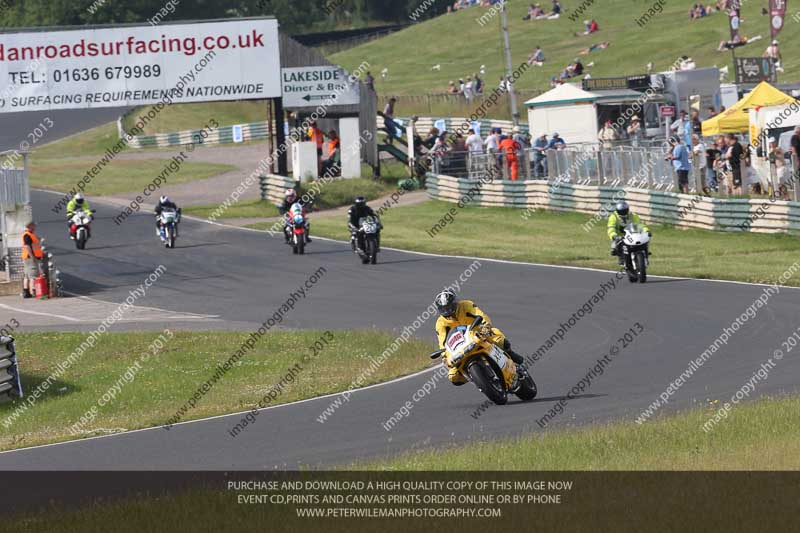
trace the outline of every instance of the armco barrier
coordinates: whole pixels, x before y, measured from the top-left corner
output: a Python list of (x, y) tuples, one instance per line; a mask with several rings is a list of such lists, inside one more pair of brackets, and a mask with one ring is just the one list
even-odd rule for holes
[(23, 395), (13, 338), (8, 336), (2, 335), (0, 338), (0, 399), (4, 400), (7, 399), (21, 398)]
[[(216, 144), (233, 143), (233, 130), (235, 126), (221, 126), (210, 132), (206, 131), (206, 138), (201, 137), (201, 130), (187, 130), (179, 132), (134, 136), (128, 144), (131, 148), (162, 147), (172, 147), (185, 145), (193, 143), (200, 144)], [(267, 121), (239, 125), (242, 129), (242, 141), (249, 141), (267, 139), (269, 130)], [(121, 139), (125, 133), (122, 123), (124, 117), (120, 117), (117, 122), (118, 135)]]
[(293, 178), (276, 175), (259, 176), (262, 200), (270, 201), (275, 204), (281, 204), (284, 200), (284, 194), (286, 189), (295, 187), (296, 183)]
[[(207, 137), (203, 139), (200, 135), (200, 130), (188, 130), (177, 132), (134, 136), (128, 144), (131, 148), (162, 147), (173, 147), (185, 145), (194, 142), (198, 144), (224, 144), (233, 142), (233, 126), (222, 126), (211, 132), (207, 132)], [(463, 118), (443, 118), (421, 117), (416, 121), (417, 132), (423, 135), (439, 120), (443, 120), (447, 131), (452, 132), (459, 130), (467, 119)], [(268, 121), (242, 124), (242, 141), (260, 140), (269, 138), (269, 125)], [(487, 137), (491, 128), (500, 127), (505, 132), (510, 132), (514, 126), (511, 121), (491, 119), (479, 119), (481, 126), (481, 135)], [(124, 115), (116, 120), (119, 139), (123, 138), (125, 131), (123, 125)], [(523, 133), (528, 131), (528, 124), (519, 124)], [(409, 118), (400, 118), (404, 127), (409, 123)], [(379, 116), (376, 121), (380, 128), (383, 124), (383, 118)]]
[[(563, 183), (557, 186), (545, 181), (497, 181), (481, 185), (479, 193), (472, 192), (470, 205), (541, 209), (546, 210), (573, 211), (591, 214), (602, 213), (607, 216), (617, 199), (624, 197), (634, 211), (640, 214), (648, 222), (665, 223), (677, 226), (720, 231), (746, 231), (769, 233), (800, 231), (800, 202), (774, 201), (767, 199), (724, 199), (667, 192), (628, 188), (587, 186)], [(478, 181), (453, 178), (449, 176), (429, 174), (426, 184), (430, 198), (452, 202), (457, 202), (478, 185)]]
[[(447, 131), (450, 132), (460, 131), (467, 118), (444, 118), (418, 117), (416, 124), (416, 132), (423, 136), (432, 128), (437, 121), (443, 120)], [(504, 133), (510, 133), (514, 126), (513, 122), (505, 120), (489, 119), (478, 119), (481, 125), (481, 136), (487, 137), (491, 129), (498, 127), (502, 129)], [(519, 126), (522, 132), (528, 132), (528, 125), (522, 122)], [(398, 118), (402, 123), (403, 127), (407, 126), (409, 122), (410, 118)], [(377, 123), (379, 127), (383, 127), (383, 119), (379, 115)], [(469, 132), (462, 134), (468, 136)]]

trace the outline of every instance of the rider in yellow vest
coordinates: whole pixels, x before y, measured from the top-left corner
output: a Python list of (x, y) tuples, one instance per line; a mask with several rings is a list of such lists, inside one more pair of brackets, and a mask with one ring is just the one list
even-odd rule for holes
[(35, 233), (36, 225), (34, 222), (29, 222), (22, 238), (22, 256), (24, 272), (23, 283), (23, 298), (32, 298), (33, 280), (41, 275), (40, 261), (43, 259), (43, 252), (40, 239)]
[[(523, 364), (525, 359), (511, 348), (511, 344), (500, 330), (492, 327), (490, 318), (470, 300), (458, 300), (453, 292), (448, 289), (436, 295), (435, 304), (440, 315), (435, 326), (440, 348), (444, 348), (445, 341), (449, 332), (455, 327), (471, 325), (477, 316), (481, 316), (485, 325), (492, 329), (493, 336), (490, 341), (505, 351), (517, 365), (520, 376), (524, 377), (527, 372)], [(454, 368), (449, 368), (448, 377), (454, 385), (461, 385), (467, 382), (465, 378)]]
[(623, 256), (620, 249), (624, 235), (624, 228), (629, 224), (641, 225), (642, 231), (650, 233), (649, 229), (641, 220), (638, 214), (631, 212), (628, 203), (623, 200), (619, 200), (615, 206), (615, 210), (609, 217), (607, 225), (607, 234), (611, 242), (611, 255), (619, 257), (619, 264), (623, 265)]

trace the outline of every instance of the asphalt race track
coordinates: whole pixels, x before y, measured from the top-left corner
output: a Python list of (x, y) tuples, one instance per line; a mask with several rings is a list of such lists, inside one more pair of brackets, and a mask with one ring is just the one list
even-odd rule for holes
[[(267, 409), (235, 439), (228, 432), (241, 418), (241, 414), (106, 437), (0, 453), (0, 469), (45, 470), (162, 469), (239, 470), (325, 466), (434, 445), (541, 430), (536, 422), (638, 321), (645, 331), (617, 355), (607, 369), (548, 426), (560, 427), (613, 419), (633, 420), (763, 292), (764, 286), (693, 280), (653, 278), (644, 287), (622, 280), (531, 369), (539, 386), (539, 399), (524, 404), (512, 399), (506, 407), (492, 406), (477, 420), (471, 416), (485, 398), (471, 384), (457, 389), (441, 379), (431, 394), (414, 403), (411, 396), (433, 376), (432, 371), (357, 392), (323, 424), (316, 419), (334, 398), (323, 398)], [(438, 290), (456, 280), (474, 260), (384, 250), (376, 266), (362, 266), (345, 243), (315, 239), (305, 256), (293, 256), (280, 237), (184, 219), (177, 249), (166, 251), (155, 236), (153, 217), (140, 213), (117, 227), (111, 220), (120, 208), (101, 204), (88, 250), (79, 253), (66, 238), (65, 222), (50, 210), (57, 195), (34, 192), (34, 212), (49, 246), (56, 253), (68, 291), (118, 303), (161, 263), (168, 269), (139, 305), (220, 317), (203, 325), (208, 329), (256, 329), (320, 266), (326, 268), (324, 276), (286, 318), (281, 327), (338, 330), (375, 327), (399, 332), (425, 310)], [(461, 295), (477, 301), (524, 355), (533, 352), (614, 276), (610, 272), (483, 261), (461, 288)], [(800, 290), (785, 288), (750, 320), (673, 396), (664, 411), (706, 405), (706, 399), (729, 399), (796, 328)], [(781, 360), (765, 382), (759, 383), (753, 396), (796, 391), (800, 367), (793, 352)], [(409, 414), (388, 432), (381, 425), (408, 401), (413, 404)], [(421, 338), (433, 341), (433, 318), (416, 333)], [(652, 261), (658, 262), (657, 237)]]
[(27, 135), (34, 128), (48, 117), (52, 122), (52, 127), (48, 122), (44, 123), (50, 127), (36, 144), (42, 144), (110, 122), (115, 121), (121, 114), (125, 112), (126, 108), (97, 108), (90, 111), (80, 109), (14, 113), (7, 113), (2, 115), (2, 128), (0, 128), (0, 151), (18, 149), (20, 148), (20, 142), (28, 140), (31, 150), (35, 150), (36, 146)]

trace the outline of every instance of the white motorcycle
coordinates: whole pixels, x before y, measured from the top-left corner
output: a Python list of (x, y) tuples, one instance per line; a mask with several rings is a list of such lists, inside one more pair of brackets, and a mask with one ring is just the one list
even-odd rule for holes
[(646, 283), (647, 278), (647, 268), (649, 265), (649, 242), (651, 238), (649, 233), (643, 230), (641, 226), (632, 223), (627, 225), (624, 229), (625, 234), (622, 240), (620, 253), (622, 254), (623, 262), (630, 282)]
[(180, 219), (180, 213), (174, 209), (164, 208), (159, 215), (159, 224), (161, 240), (164, 242), (167, 248), (174, 248), (177, 235), (177, 226)]
[(73, 215), (70, 220), (71, 221), (70, 234), (74, 238), (77, 249), (81, 250), (85, 249), (86, 243), (90, 237), (90, 224), (92, 220), (92, 215), (83, 210), (78, 210)]
[(374, 216), (367, 216), (359, 219), (359, 227), (356, 238), (356, 250), (363, 264), (376, 264), (378, 251), (378, 233), (380, 229), (380, 222), (378, 218)]

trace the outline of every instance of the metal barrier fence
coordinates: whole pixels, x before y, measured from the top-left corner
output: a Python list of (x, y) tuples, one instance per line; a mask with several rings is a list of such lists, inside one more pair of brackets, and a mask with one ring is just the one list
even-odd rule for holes
[[(9, 245), (9, 217), (15, 215), (17, 206), (30, 204), (30, 195), (28, 179), (28, 161), (29, 153), (15, 150), (0, 152), (0, 239), (2, 239), (2, 254), (0, 258), (0, 281), (7, 281), (18, 278), (21, 274), (22, 270), (20, 255), (21, 247)], [(17, 168), (20, 164), (23, 168)]]
[[(605, 148), (593, 142), (559, 149), (540, 150), (529, 148), (520, 151), (511, 159), (504, 152), (476, 153), (452, 151), (432, 152), (426, 155), (432, 173), (474, 180), (488, 179), (513, 180), (547, 180), (556, 184), (568, 184), (634, 188), (668, 192), (680, 192), (677, 173), (671, 160), (666, 159), (668, 152), (663, 146), (637, 147), (628, 145)], [(740, 196), (773, 194), (784, 199), (797, 198), (799, 172), (797, 162), (787, 162), (785, 167), (773, 164), (768, 177), (765, 168), (751, 168), (742, 163), (742, 185), (734, 188), (730, 171), (718, 169), (709, 174), (705, 151), (690, 159), (691, 167), (687, 192), (714, 194), (721, 196)], [(760, 191), (753, 186), (760, 183)]]
[[(492, 178), (511, 180), (515, 172), (518, 180), (547, 180), (559, 183), (570, 183), (584, 185), (622, 186), (665, 191), (677, 190), (677, 176), (662, 150), (655, 148), (620, 147), (604, 149), (595, 144), (541, 151), (532, 148), (520, 151), (515, 158), (508, 158), (505, 153), (493, 153), (445, 152), (428, 154), (433, 173), (478, 180)], [(690, 179), (690, 191), (702, 190), (702, 183), (697, 179)], [(702, 174), (698, 171), (692, 174), (697, 178)]]

